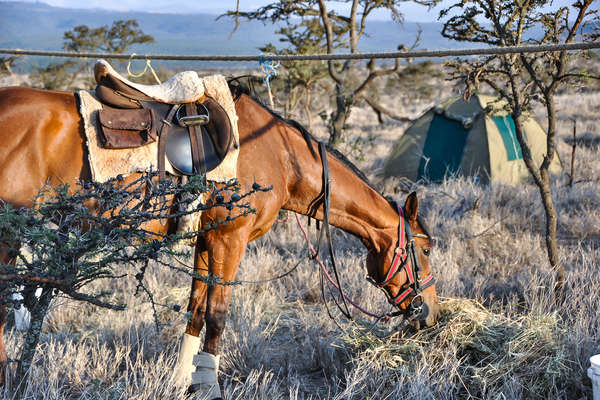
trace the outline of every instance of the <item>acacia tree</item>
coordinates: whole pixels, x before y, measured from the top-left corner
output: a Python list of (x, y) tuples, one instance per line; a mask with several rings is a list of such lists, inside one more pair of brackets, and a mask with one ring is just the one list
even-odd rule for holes
[[(281, 63), (285, 69), (284, 86), (285, 105), (284, 114), (287, 118), (301, 103), (310, 127), (312, 124), (312, 116), (310, 108), (311, 100), (311, 89), (322, 79), (327, 75), (327, 68), (324, 64), (307, 61), (282, 61)], [(314, 54), (322, 52), (325, 44), (323, 36), (319, 34), (321, 27), (316, 18), (302, 20), (300, 23), (289, 24), (275, 32), (283, 37), (279, 40), (287, 44), (287, 48), (279, 49), (271, 43), (259, 49), (266, 53), (287, 55), (292, 54)]]
[[(137, 21), (133, 20), (118, 20), (113, 22), (111, 26), (105, 25), (95, 28), (91, 28), (86, 25), (79, 25), (63, 34), (63, 49), (72, 52), (94, 52), (121, 53), (125, 51), (132, 45), (154, 42), (154, 38), (141, 30)], [(35, 86), (45, 89), (67, 89), (73, 86), (82, 72), (86, 69), (85, 61), (77, 61), (70, 59), (66, 61), (51, 63), (45, 67), (37, 67), (31, 77)]]
[(15, 62), (21, 58), (20, 56), (9, 56), (7, 57), (0, 57), (0, 75), (8, 74), (11, 75), (13, 74), (12, 67), (14, 66)]
[[(463, 79), (467, 85), (467, 95), (481, 84), (485, 84), (506, 102), (506, 110), (514, 118), (516, 135), (522, 150), (523, 159), (539, 191), (545, 212), (545, 237), (549, 263), (557, 273), (556, 288), (560, 290), (564, 285), (564, 269), (559, 260), (557, 237), (557, 215), (553, 201), (549, 169), (556, 152), (557, 116), (555, 96), (558, 89), (576, 80), (589, 77), (572, 68), (573, 56), (564, 51), (495, 55), (471, 61), (459, 61), (450, 63), (456, 78)], [(553, 1), (539, 0), (463, 0), (440, 12), (440, 19), (455, 14), (444, 22), (442, 35), (453, 40), (483, 43), (494, 46), (522, 45), (526, 43), (537, 44), (549, 44), (568, 43), (579, 37), (589, 40), (595, 37), (591, 24), (598, 22), (597, 10), (591, 10), (593, 0), (577, 0), (571, 5), (548, 11)], [(540, 103), (545, 107), (548, 128), (545, 155), (540, 165), (536, 164), (524, 133), (523, 123), (534, 102)]]
[[(281, 0), (261, 7), (254, 11), (228, 11), (225, 15), (235, 18), (237, 28), (240, 20), (256, 20), (266, 22), (287, 24), (287, 28), (293, 31), (299, 29), (308, 21), (316, 27), (310, 33), (316, 43), (320, 43), (318, 51), (332, 55), (336, 49), (347, 50), (354, 54), (359, 54), (358, 45), (367, 28), (367, 19), (373, 11), (383, 9), (389, 10), (394, 21), (401, 22), (400, 4), (409, 0), (346, 0), (341, 2), (351, 5), (347, 16), (327, 8), (333, 1), (319, 0)], [(369, 86), (376, 78), (393, 74), (399, 70), (400, 60), (395, 58), (393, 67), (377, 67), (374, 58), (366, 62), (366, 74), (357, 79), (360, 73), (351, 73), (357, 61), (349, 60), (343, 62), (327, 61), (328, 74), (335, 84), (335, 109), (329, 114), (330, 126), (330, 142), (335, 143), (341, 139), (343, 130), (352, 108), (361, 99), (367, 99), (366, 92)], [(392, 117), (397, 117), (372, 99), (367, 103), (377, 112), (387, 114)], [(438, 0), (412, 0), (420, 4), (433, 5)], [(324, 44), (320, 41), (325, 37)]]
[[(127, 305), (120, 302), (110, 290), (110, 282), (131, 276), (138, 282), (136, 293), (146, 295), (153, 308), (158, 326), (154, 296), (145, 283), (145, 274), (149, 260), (159, 265), (206, 281), (210, 284), (231, 284), (215, 276), (200, 277), (191, 270), (171, 264), (169, 258), (187, 253), (174, 246), (182, 240), (192, 239), (205, 232), (254, 212), (246, 198), (256, 192), (268, 190), (255, 183), (247, 193), (241, 193), (239, 184), (234, 180), (219, 185), (207, 183), (198, 175), (182, 185), (169, 179), (156, 184), (157, 172), (147, 172), (134, 179), (115, 178), (103, 183), (84, 183), (82, 188), (72, 188), (67, 185), (43, 188), (36, 198), (33, 206), (17, 209), (5, 203), (0, 204), (0, 236), (4, 245), (0, 252), (4, 254), (0, 266), (0, 382), (4, 381), (7, 359), (2, 338), (7, 307), (19, 307), (23, 303), (31, 313), (31, 322), (24, 339), (24, 343), (17, 361), (16, 380), (23, 390), (39, 342), (43, 322), (52, 299), (59, 295), (112, 310), (124, 310)], [(158, 234), (149, 224), (185, 216), (196, 212), (208, 210), (213, 207), (225, 207), (229, 213), (225, 219), (186, 233), (170, 232)], [(194, 202), (202, 193), (206, 195), (206, 202)], [(34, 296), (38, 287), (43, 289), (40, 298)], [(20, 293), (23, 300), (15, 300), (14, 293)], [(89, 285), (97, 281), (105, 283), (101, 285)], [(178, 306), (164, 305), (177, 310)]]

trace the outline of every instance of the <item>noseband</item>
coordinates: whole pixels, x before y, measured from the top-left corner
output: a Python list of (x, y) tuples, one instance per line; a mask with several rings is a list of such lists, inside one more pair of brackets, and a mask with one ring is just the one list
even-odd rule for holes
[[(390, 304), (399, 305), (410, 296), (414, 295), (409, 308), (410, 318), (414, 319), (419, 317), (423, 312), (424, 303), (422, 296), (422, 291), (434, 284), (434, 279), (431, 272), (423, 278), (420, 277), (421, 269), (418, 257), (416, 253), (416, 246), (413, 238), (422, 238), (429, 239), (428, 235), (417, 233), (413, 234), (409, 224), (405, 220), (403, 209), (394, 202), (391, 204), (396, 207), (399, 215), (398, 236), (398, 240), (391, 265), (383, 280), (379, 282), (368, 276), (367, 277), (368, 281), (384, 291)], [(403, 269), (406, 273), (408, 287), (396, 295), (392, 297), (383, 287), (392, 281)]]

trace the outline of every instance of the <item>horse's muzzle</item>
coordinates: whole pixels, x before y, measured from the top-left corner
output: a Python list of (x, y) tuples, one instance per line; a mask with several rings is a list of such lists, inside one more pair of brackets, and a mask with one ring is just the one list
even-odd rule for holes
[(422, 328), (434, 326), (437, 322), (437, 318), (439, 313), (439, 308), (436, 303), (429, 305), (421, 298), (411, 303), (407, 311), (407, 317), (411, 325), (417, 330)]

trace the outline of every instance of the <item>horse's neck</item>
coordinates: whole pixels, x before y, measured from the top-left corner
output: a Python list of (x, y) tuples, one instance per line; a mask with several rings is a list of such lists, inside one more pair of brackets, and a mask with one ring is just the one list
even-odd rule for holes
[[(322, 163), (316, 142), (312, 141), (312, 151), (303, 135), (295, 128), (270, 114), (267, 110), (247, 96), (242, 96), (235, 102), (239, 119), (238, 124), (242, 146), (239, 164), (249, 184), (256, 179), (263, 179), (265, 184), (274, 184), (280, 188), (276, 191), (281, 197), (281, 208), (323, 220), (323, 206), (314, 207), (322, 191)], [(387, 201), (346, 166), (332, 155), (328, 154), (330, 170), (331, 193), (330, 214), (329, 222), (333, 225), (357, 236), (368, 246), (375, 247), (389, 246), (391, 241), (397, 236), (398, 215)]]
[[(328, 158), (330, 170), (331, 194), (329, 222), (333, 225), (357, 236), (369, 247), (381, 247), (390, 245), (389, 241), (395, 237), (398, 224), (398, 216), (394, 209), (384, 197), (372, 188), (332, 154), (328, 153)], [(313, 143), (316, 154), (311, 153), (306, 142), (302, 138), (300, 144), (292, 147), (290, 157), (299, 170), (288, 169), (288, 184), (291, 196), (283, 208), (323, 220), (323, 204), (319, 203), (315, 207), (315, 202), (322, 193), (322, 178), (323, 168), (321, 158), (316, 151), (318, 147)], [(289, 135), (298, 133), (294, 130)]]

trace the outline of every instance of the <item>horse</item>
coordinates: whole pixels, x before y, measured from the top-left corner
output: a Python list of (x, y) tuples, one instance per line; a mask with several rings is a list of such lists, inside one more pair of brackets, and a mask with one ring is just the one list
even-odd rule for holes
[[(281, 209), (309, 216), (321, 221), (326, 218), (330, 224), (356, 236), (367, 248), (366, 269), (371, 281), (384, 292), (399, 314), (410, 317), (415, 328), (435, 325), (439, 308), (428, 257), (433, 242), (419, 216), (419, 201), (415, 192), (408, 196), (403, 207), (399, 207), (374, 189), (355, 167), (338, 153), (330, 149), (323, 153), (316, 151), (319, 143), (297, 122), (280, 117), (239, 87), (230, 86), (234, 99), (238, 122), (240, 141), (237, 178), (243, 188), (250, 188), (254, 182), (273, 188), (263, 196), (253, 196), (248, 200), (257, 212), (210, 231), (198, 238), (193, 256), (195, 273), (199, 276), (218, 276), (224, 281), (233, 281), (248, 243), (261, 237), (272, 228)], [(78, 184), (91, 179), (83, 130), (83, 123), (78, 111), (76, 94), (67, 92), (47, 91), (21, 87), (0, 88), (0, 200), (18, 207), (30, 206), (36, 193), (43, 185)], [(221, 398), (218, 381), (219, 341), (224, 331), (232, 290), (232, 285), (207, 285), (203, 279), (192, 279), (188, 310), (192, 314), (182, 338), (176, 375), (182, 384), (189, 388), (211, 398)], [(317, 202), (323, 194), (323, 161), (328, 164), (331, 186), (327, 216)], [(217, 207), (203, 213), (200, 225), (226, 218), (226, 211)], [(157, 223), (152, 229), (161, 234), (170, 228), (171, 221), (166, 224)], [(413, 306), (417, 297), (422, 306), (416, 316)], [(200, 352), (200, 332), (206, 326), (203, 346)], [(429, 279), (419, 289), (419, 273)], [(0, 250), (1, 261), (8, 262), (8, 255)], [(0, 356), (7, 359), (2, 342)], [(0, 322), (0, 339), (3, 334), (3, 318)], [(0, 317), (6, 313), (3, 305)]]

